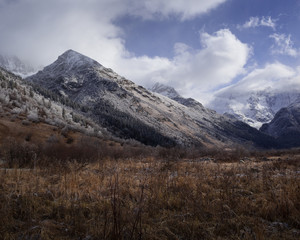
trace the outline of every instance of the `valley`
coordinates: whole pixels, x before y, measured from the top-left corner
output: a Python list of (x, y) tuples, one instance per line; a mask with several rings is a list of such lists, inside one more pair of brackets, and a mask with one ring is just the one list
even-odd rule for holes
[(180, 96), (175, 89), (157, 84), (151, 91), (126, 79), (82, 54), (69, 50), (63, 54), (52, 64), (30, 77), (23, 79), (5, 70), (0, 68), (0, 202), (0, 232), (3, 239), (200, 239), (298, 239), (300, 235), (299, 227), (300, 205), (299, 179), (300, 175), (299, 122), (299, 103), (281, 109), (270, 123), (264, 124), (260, 131), (232, 116), (219, 114), (193, 99)]
[[(81, 161), (80, 154), (69, 162), (65, 159), (39, 156), (39, 160), (34, 168), (30, 168), (30, 164), (22, 168), (16, 167), (12, 169), (5, 163), (1, 163), (0, 176), (1, 201), (0, 214), (0, 229), (3, 239), (117, 239), (261, 239), (299, 239), (299, 212), (300, 206), (299, 177), (300, 149), (290, 151), (254, 152), (237, 151), (233, 152), (207, 152), (168, 150), (153, 148), (148, 150), (136, 148), (135, 155), (127, 155), (126, 147), (122, 147), (120, 155), (106, 154), (96, 158), (88, 154), (85, 147), (86, 161)], [(97, 151), (102, 151), (98, 146)]]
[(300, 40), (300, 0), (120, 0), (0, 0), (0, 240), (300, 240)]

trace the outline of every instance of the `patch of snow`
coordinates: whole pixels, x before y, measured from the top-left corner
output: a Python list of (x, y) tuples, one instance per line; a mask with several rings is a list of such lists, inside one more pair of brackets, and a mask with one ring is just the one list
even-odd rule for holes
[(295, 91), (292, 89), (288, 92), (280, 92), (273, 90), (271, 88), (262, 91), (246, 92), (241, 93), (237, 92), (233, 92), (229, 89), (220, 93), (216, 95), (215, 99), (208, 106), (221, 114), (228, 113), (234, 115), (238, 119), (247, 123), (251, 126), (257, 128), (261, 128), (262, 124), (270, 122), (281, 108), (286, 107), (291, 104), (295, 101), (300, 97), (300, 92)]
[(38, 71), (38, 67), (34, 67), (32, 66), (28, 63), (22, 61), (18, 58), (15, 56), (8, 56), (0, 55), (0, 67), (1, 67), (23, 78), (34, 74)]
[(164, 96), (168, 97), (172, 99), (177, 97), (181, 97), (178, 93), (173, 87), (167, 86), (163, 84), (156, 82), (158, 83), (156, 83), (149, 89), (150, 91), (158, 93)]

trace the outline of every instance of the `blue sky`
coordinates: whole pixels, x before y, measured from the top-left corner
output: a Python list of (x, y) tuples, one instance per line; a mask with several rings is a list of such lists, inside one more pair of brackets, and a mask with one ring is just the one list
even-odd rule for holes
[[(289, 80), (300, 84), (300, 27), (300, 0), (136, 0), (16, 0), (12, 1), (0, 0), (0, 29), (1, 33), (0, 52), (7, 54), (13, 54), (30, 61), (37, 65), (48, 65), (66, 50), (73, 49), (95, 59), (105, 66), (113, 69), (118, 73), (139, 84), (149, 87), (157, 81), (175, 87), (182, 95), (194, 98), (206, 104), (220, 89), (231, 86), (246, 79), (249, 83), (268, 82), (268, 86), (274, 84), (283, 85)], [(272, 75), (268, 69), (272, 69)]]
[(299, 33), (297, 22), (299, 22), (300, 12), (299, 1), (291, 0), (284, 1), (280, 0), (229, 0), (206, 14), (200, 15), (182, 22), (178, 17), (174, 16), (161, 20), (141, 20), (141, 18), (128, 15), (121, 17), (115, 21), (117, 25), (121, 27), (125, 32), (126, 47), (131, 51), (138, 55), (142, 55), (172, 57), (173, 55), (173, 45), (177, 42), (183, 42), (196, 48), (201, 47), (199, 41), (199, 31), (205, 31), (211, 34), (223, 28), (228, 28), (243, 42), (254, 44), (260, 48), (266, 44), (270, 44), (269, 34), (276, 32), (272, 28), (262, 27), (251, 28), (246, 30), (240, 30), (237, 26), (245, 23), (252, 17), (270, 17), (276, 22), (276, 29), (282, 33), (289, 34), (294, 33), (295, 42), (299, 37)]
[[(279, 0), (229, 0), (207, 13), (181, 22), (179, 17), (174, 16), (161, 20), (142, 20), (138, 17), (128, 15), (119, 18), (114, 22), (124, 30), (125, 45), (128, 50), (135, 53), (138, 56), (146, 55), (154, 57), (158, 56), (170, 58), (174, 57), (173, 45), (177, 42), (182, 42), (196, 49), (201, 48), (201, 44), (199, 40), (199, 32), (204, 31), (210, 34), (227, 27), (241, 42), (246, 43), (253, 47), (253, 60), (260, 64), (264, 64), (271, 61), (282, 61), (295, 66), (299, 65), (299, 58), (295, 58), (284, 54), (272, 54), (270, 47), (275, 44), (274, 39), (269, 36), (273, 34), (284, 34), (291, 39), (291, 47), (299, 50), (300, 44), (300, 31), (299, 27), (300, 19), (300, 1), (296, 0), (289, 0), (285, 1)], [(260, 26), (244, 28), (240, 27), (252, 18), (266, 19), (270, 18), (276, 27)]]

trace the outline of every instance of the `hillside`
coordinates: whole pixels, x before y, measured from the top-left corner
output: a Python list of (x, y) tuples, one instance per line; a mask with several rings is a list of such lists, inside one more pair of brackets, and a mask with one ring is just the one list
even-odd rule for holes
[(80, 105), (84, 114), (108, 129), (112, 133), (122, 138), (128, 139), (132, 138), (148, 145), (154, 145), (173, 146), (177, 144), (186, 146), (199, 145), (209, 147), (217, 147), (241, 145), (264, 147), (273, 147), (277, 145), (272, 138), (252, 128), (245, 124), (218, 114), (215, 111), (205, 108), (199, 103), (192, 106), (187, 105), (156, 93), (151, 92), (120, 76), (110, 69), (104, 67), (95, 61), (83, 55), (72, 50), (68, 50), (63, 54), (53, 63), (26, 80), (36, 86), (68, 99), (75, 103)]
[(291, 79), (286, 79), (282, 76), (282, 81), (286, 83), (282, 85), (275, 84), (280, 81), (280, 76), (277, 75), (275, 66), (269, 66), (268, 70), (272, 77), (266, 80), (260, 75), (243, 79), (237, 83), (220, 90), (214, 95), (214, 100), (210, 102), (208, 106), (214, 109), (221, 114), (226, 113), (231, 114), (240, 120), (258, 129), (265, 123), (269, 123), (280, 109), (288, 106), (300, 98), (300, 87), (299, 80)]
[(280, 109), (276, 114), (273, 120), (269, 123), (262, 126), (260, 130), (265, 133), (274, 137), (280, 142), (280, 144), (286, 147), (300, 147), (300, 102), (296, 102), (287, 107)]
[(9, 138), (16, 140), (42, 144), (47, 142), (74, 143), (83, 136), (104, 136), (107, 132), (97, 124), (95, 124), (92, 120), (88, 119), (72, 108), (65, 105), (57, 101), (54, 101), (41, 95), (31, 86), (26, 83), (19, 77), (1, 68), (0, 69), (0, 113), (1, 117), (0, 122), (0, 145)]

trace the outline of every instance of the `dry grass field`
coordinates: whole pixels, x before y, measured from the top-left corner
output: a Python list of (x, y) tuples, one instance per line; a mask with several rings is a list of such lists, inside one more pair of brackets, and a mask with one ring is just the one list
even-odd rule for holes
[[(2, 163), (0, 174), (0, 239), (155, 239), (300, 239), (300, 151), (259, 153), (248, 153), (246, 158), (242, 153), (212, 153), (190, 155), (177, 150), (151, 149), (144, 154), (133, 148), (124, 149), (116, 155), (116, 149), (110, 154), (87, 147), (83, 149), (53, 147), (31, 155), (33, 148), (28, 146), (20, 149), (22, 156), (29, 154), (26, 162), (10, 161), (18, 159), (9, 148), (2, 149), (2, 158), (7, 160)], [(75, 153), (74, 158), (64, 159), (71, 152)], [(60, 155), (49, 155), (49, 152), (55, 152)]]

